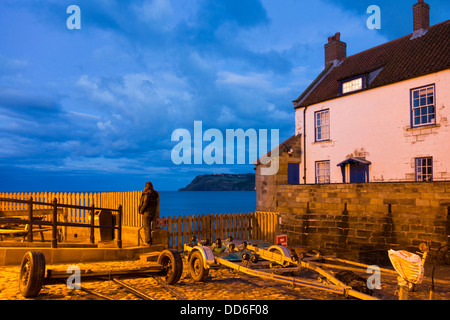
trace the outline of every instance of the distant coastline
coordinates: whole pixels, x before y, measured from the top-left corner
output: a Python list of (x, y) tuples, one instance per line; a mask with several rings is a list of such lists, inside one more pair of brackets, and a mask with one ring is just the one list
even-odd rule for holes
[(219, 174), (199, 175), (187, 186), (178, 190), (179, 191), (255, 191), (255, 173), (249, 173), (247, 174)]

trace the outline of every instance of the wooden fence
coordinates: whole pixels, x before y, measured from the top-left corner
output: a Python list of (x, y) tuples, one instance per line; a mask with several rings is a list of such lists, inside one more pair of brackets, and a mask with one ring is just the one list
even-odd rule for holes
[(219, 239), (225, 240), (230, 237), (237, 239), (257, 239), (274, 243), (277, 230), (278, 214), (266, 212), (253, 212), (251, 213), (241, 213), (210, 215), (202, 215), (171, 217), (167, 218), (167, 228), (170, 238), (170, 246), (174, 249), (181, 250), (184, 244), (190, 243), (193, 236), (198, 240), (208, 240), (213, 242)]
[[(278, 214), (267, 212), (253, 212), (249, 213), (239, 213), (212, 215), (201, 215), (169, 217), (167, 227), (171, 237), (171, 247), (180, 249), (184, 243), (189, 243), (193, 235), (201, 240), (208, 239), (215, 242), (218, 238), (225, 239), (231, 236), (236, 239), (255, 239), (273, 242), (278, 231)], [(121, 204), (123, 208), (122, 226), (131, 227), (142, 227), (142, 217), (138, 212), (139, 201), (142, 191), (130, 191), (128, 192), (82, 193), (43, 192), (37, 193), (0, 193), (0, 197), (12, 199), (29, 200), (31, 196), (34, 201), (51, 203), (55, 199), (61, 204), (89, 207), (93, 205), (104, 208), (116, 209)], [(89, 223), (90, 210), (67, 209), (67, 222)], [(27, 210), (26, 205), (21, 203), (0, 202), (0, 211), (11, 210)], [(34, 209), (45, 209), (37, 204)]]

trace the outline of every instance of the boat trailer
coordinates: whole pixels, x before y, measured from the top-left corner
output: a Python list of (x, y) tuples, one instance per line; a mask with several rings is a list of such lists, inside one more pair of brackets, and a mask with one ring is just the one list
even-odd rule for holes
[[(181, 277), (183, 267), (183, 263), (180, 255), (178, 251), (169, 249), (161, 252), (157, 258), (157, 263), (151, 263), (147, 266), (130, 269), (99, 271), (84, 270), (79, 273), (80, 280), (84, 281), (107, 280), (109, 279), (129, 291), (146, 300), (154, 300), (150, 296), (134, 288), (115, 277), (129, 278), (136, 277), (153, 276), (166, 290), (170, 291), (168, 286), (177, 283)], [(62, 283), (67, 283), (70, 274), (65, 271), (59, 271), (50, 269), (46, 272), (45, 255), (40, 251), (29, 251), (23, 257), (20, 268), (19, 285), (19, 290), (22, 295), (27, 298), (32, 298), (38, 296), (43, 286), (48, 285)], [(107, 296), (80, 286), (78, 286), (79, 289), (102, 298), (112, 300)], [(166, 280), (164, 284), (158, 277), (162, 277)]]
[[(206, 281), (210, 270), (227, 267), (252, 276), (275, 281), (293, 286), (304, 286), (362, 300), (379, 300), (378, 298), (371, 296), (373, 290), (367, 289), (366, 280), (351, 271), (352, 267), (348, 267), (336, 265), (326, 265), (324, 261), (329, 260), (343, 264), (362, 266), (362, 264), (336, 258), (335, 256), (325, 256), (316, 250), (299, 258), (296, 254), (292, 252), (286, 247), (258, 241), (253, 245), (245, 241), (239, 242), (231, 239), (222, 243), (219, 238), (216, 244), (209, 246), (208, 242), (196, 242), (195, 237), (189, 245), (184, 244), (184, 249), (188, 254), (189, 271), (194, 281)], [(283, 275), (283, 273), (291, 273), (304, 269), (312, 271), (319, 275), (318, 280), (306, 279), (300, 277)], [(250, 261), (255, 264), (264, 260), (270, 262), (269, 269), (258, 269), (250, 267)], [(335, 274), (322, 267), (332, 267), (345, 270)], [(394, 274), (394, 270), (384, 269), (382, 270)]]

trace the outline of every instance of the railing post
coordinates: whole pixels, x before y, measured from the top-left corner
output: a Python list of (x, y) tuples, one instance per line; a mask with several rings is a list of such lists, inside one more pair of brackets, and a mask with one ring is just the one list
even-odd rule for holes
[(90, 242), (91, 244), (95, 244), (95, 216), (94, 203), (92, 203), (91, 207), (90, 216), (91, 220), (90, 235)]
[(28, 221), (29, 221), (28, 228), (27, 242), (33, 242), (33, 227), (32, 223), (33, 219), (33, 199), (34, 198), (30, 197), (29, 202)]
[(118, 234), (117, 247), (121, 249), (122, 247), (122, 225), (123, 213), (123, 209), (122, 205), (119, 205), (118, 210), (118, 217), (117, 221), (118, 229)]
[(58, 205), (58, 201), (55, 197), (53, 201), (53, 206), (52, 225), (52, 236), (51, 247), (53, 248), (57, 248), (57, 224), (58, 212), (58, 208), (57, 203)]

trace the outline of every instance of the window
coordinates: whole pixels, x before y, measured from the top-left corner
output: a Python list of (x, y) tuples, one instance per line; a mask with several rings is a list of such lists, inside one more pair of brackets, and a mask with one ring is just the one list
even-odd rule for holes
[(416, 177), (416, 181), (433, 181), (433, 161), (432, 157), (426, 157), (422, 158), (415, 158)]
[(319, 161), (317, 162), (316, 163), (316, 183), (319, 184), (323, 184), (330, 183), (330, 161)]
[(363, 89), (363, 78), (361, 77), (359, 77), (348, 81), (342, 82), (341, 86), (341, 90), (342, 94), (343, 94), (359, 90)]
[(411, 111), (412, 127), (426, 125), (435, 124), (436, 113), (435, 112), (435, 89), (434, 85), (424, 87), (411, 90)]
[(315, 112), (315, 140), (316, 142), (321, 141), (325, 141), (330, 139), (330, 127), (329, 110), (323, 110)]

